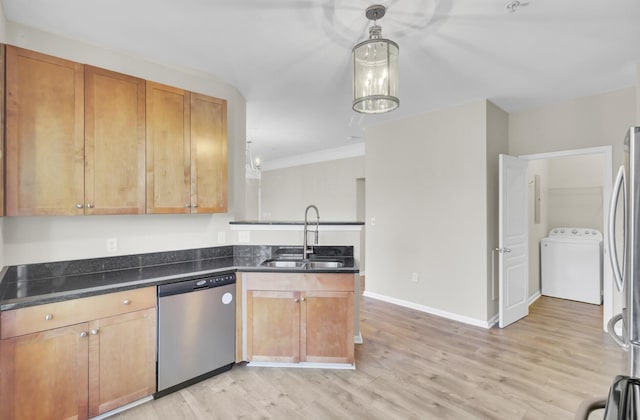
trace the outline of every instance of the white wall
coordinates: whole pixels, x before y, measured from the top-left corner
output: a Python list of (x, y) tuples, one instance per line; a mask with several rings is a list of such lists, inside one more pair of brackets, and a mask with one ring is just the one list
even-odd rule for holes
[[(488, 264), (487, 233), (488, 224), (487, 185), (487, 103), (483, 101), (445, 110), (433, 112), (379, 125), (366, 131), (367, 152), (365, 161), (366, 173), (366, 204), (368, 221), (366, 242), (367, 264), (367, 291), (376, 294), (477, 321), (486, 321), (489, 310), (487, 303)], [(418, 283), (411, 282), (412, 272), (418, 273)], [(370, 224), (375, 217), (375, 225)]]
[[(30, 28), (7, 21), (6, 34), (6, 43), (79, 62), (93, 65), (200, 93), (226, 99), (228, 104), (229, 213), (210, 215), (167, 215), (56, 217), (8, 217), (3, 220), (3, 264), (8, 265), (24, 263), (107, 256), (217, 245), (217, 232), (225, 231), (228, 243), (234, 236), (228, 230), (228, 221), (234, 218), (245, 218), (245, 186), (244, 169), (246, 117), (246, 101), (235, 88), (202, 72), (156, 64), (140, 58), (105, 49)], [(118, 238), (118, 252), (111, 254), (106, 253), (106, 238)]]

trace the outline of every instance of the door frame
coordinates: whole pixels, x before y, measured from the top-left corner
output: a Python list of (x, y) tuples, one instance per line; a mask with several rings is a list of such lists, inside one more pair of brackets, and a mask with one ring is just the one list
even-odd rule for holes
[[(603, 184), (602, 192), (603, 212), (603, 242), (608, 236), (608, 224), (609, 208), (608, 204), (611, 196), (613, 177), (613, 145), (605, 146), (567, 150), (543, 153), (523, 155), (518, 156), (518, 158), (529, 160), (539, 160), (553, 158), (568, 157), (572, 157), (584, 155), (603, 155), (603, 172), (602, 176)], [(609, 258), (605, 247), (603, 246), (602, 266), (603, 270), (603, 330), (607, 331), (607, 322), (613, 315), (613, 285), (612, 280), (613, 274), (610, 264), (608, 264)]]

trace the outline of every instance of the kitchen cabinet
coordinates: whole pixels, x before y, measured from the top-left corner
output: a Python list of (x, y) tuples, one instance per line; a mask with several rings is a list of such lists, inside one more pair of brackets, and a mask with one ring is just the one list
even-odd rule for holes
[(7, 45), (7, 214), (11, 216), (20, 215), (56, 215), (133, 214), (145, 212), (144, 178), (145, 174), (145, 85), (144, 80), (14, 47)]
[(145, 80), (90, 66), (85, 66), (85, 121), (84, 184), (85, 192), (84, 196), (85, 214), (145, 214)]
[(6, 46), (6, 212), (8, 216), (28, 215), (76, 215), (84, 213), (84, 68), (82, 64), (11, 46)]
[(146, 102), (147, 117), (146, 121), (147, 181), (147, 213), (206, 213), (227, 211), (226, 101), (147, 81)]
[(354, 364), (354, 274), (306, 273), (244, 273), (243, 277), (246, 287), (246, 322), (247, 360), (257, 362), (290, 362), (341, 363)]
[(39, 418), (85, 418), (103, 413), (151, 394), (155, 391), (155, 376), (156, 298), (155, 287), (145, 288), (7, 311), (0, 313), (0, 419)]

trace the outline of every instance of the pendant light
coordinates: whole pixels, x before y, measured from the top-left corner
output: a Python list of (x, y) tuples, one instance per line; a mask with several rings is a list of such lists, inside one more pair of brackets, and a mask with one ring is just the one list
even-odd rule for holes
[(399, 48), (396, 42), (381, 37), (381, 28), (376, 21), (385, 15), (386, 9), (383, 5), (372, 5), (366, 9), (365, 17), (373, 21), (373, 25), (369, 29), (369, 39), (358, 44), (352, 49), (353, 67), (353, 110), (362, 113), (372, 114), (389, 112), (399, 107), (399, 100), (397, 96), (398, 86), (398, 64)]

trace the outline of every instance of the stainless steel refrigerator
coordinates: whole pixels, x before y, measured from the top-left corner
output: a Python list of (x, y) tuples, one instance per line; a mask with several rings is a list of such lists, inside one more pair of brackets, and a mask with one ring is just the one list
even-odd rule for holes
[[(608, 324), (608, 332), (614, 339), (628, 354), (628, 367), (626, 373), (615, 378), (606, 401), (604, 419), (609, 420), (636, 419), (640, 418), (640, 127), (631, 127), (624, 140), (624, 164), (618, 171), (610, 203), (607, 246), (616, 285), (623, 297), (622, 311), (611, 319)], [(616, 326), (620, 332), (616, 332)]]

